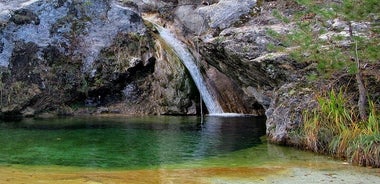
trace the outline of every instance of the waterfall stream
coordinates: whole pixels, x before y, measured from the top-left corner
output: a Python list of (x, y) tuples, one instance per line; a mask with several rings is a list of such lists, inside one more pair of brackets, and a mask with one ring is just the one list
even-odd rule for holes
[(207, 108), (210, 115), (215, 115), (224, 113), (222, 108), (217, 100), (215, 96), (212, 95), (210, 91), (209, 91), (200, 71), (196, 63), (196, 60), (190, 52), (184, 43), (177, 39), (174, 34), (167, 29), (155, 24), (155, 26), (161, 37), (173, 50), (181, 60), (189, 72), (195, 83), (205, 104)]

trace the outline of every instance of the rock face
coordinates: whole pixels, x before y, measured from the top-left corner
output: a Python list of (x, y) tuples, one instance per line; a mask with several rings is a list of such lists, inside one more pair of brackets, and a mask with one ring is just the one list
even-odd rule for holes
[[(291, 15), (298, 10), (292, 1), (248, 1), (243, 0), (235, 1), (226, 0), (212, 1), (170, 1), (171, 9), (165, 9), (169, 2), (165, 1), (150, 1), (164, 11), (158, 11), (165, 25), (178, 35), (182, 35), (186, 43), (193, 48), (193, 54), (201, 58), (201, 67), (205, 78), (217, 96), (225, 111), (258, 115), (265, 115), (267, 119), (267, 134), (270, 141), (285, 144), (292, 144), (295, 140), (288, 134), (302, 123), (302, 114), (304, 110), (315, 108), (317, 104), (315, 100), (315, 89), (310, 89), (311, 85), (306, 77), (310, 73), (315, 72), (316, 68), (312, 63), (303, 63), (292, 60), (287, 54), (274, 52), (268, 49), (269, 45), (278, 45), (282, 43), (268, 33), (268, 29), (280, 35), (291, 31), (292, 25), (286, 25), (272, 15), (272, 9), (278, 9), (283, 15)], [(158, 13), (143, 7), (143, 11), (150, 13)]]
[[(183, 35), (190, 48), (192, 48), (193, 55), (199, 56), (201, 65), (201, 69), (204, 73), (204, 77), (210, 88), (213, 95), (217, 97), (224, 111), (230, 113), (237, 113), (259, 115), (264, 115), (264, 109), (254, 96), (256, 93), (252, 94), (252, 90), (245, 90), (249, 87), (248, 85), (243, 89), (239, 80), (237, 80), (233, 77), (240, 78), (234, 74), (237, 73), (245, 76), (240, 80), (251, 80), (246, 78), (255, 70), (250, 71), (246, 76), (246, 69), (251, 68), (250, 64), (242, 62), (240, 56), (235, 54), (235, 49), (230, 54), (220, 43), (223, 38), (218, 36), (221, 30), (242, 22), (242, 17), (251, 15), (256, 3), (255, 1), (238, 1), (240, 2), (225, 0), (219, 1), (178, 1), (170, 11), (166, 11), (164, 15), (159, 14), (164, 20), (166, 26), (174, 32), (178, 32), (178, 35)], [(267, 80), (264, 72), (259, 71), (253, 75), (262, 77), (263, 81)], [(269, 104), (266, 98), (261, 95), (261, 100), (267, 101), (265, 103)], [(229, 45), (235, 45), (234, 39), (228, 41), (234, 42)], [(167, 13), (173, 15), (168, 19)], [(162, 8), (166, 7), (162, 3)], [(244, 67), (248, 68), (242, 69)]]
[(308, 109), (312, 109), (317, 107), (317, 103), (314, 96), (316, 94), (309, 88), (305, 87), (305, 83), (293, 82), (282, 85), (275, 93), (270, 106), (266, 112), (267, 120), (266, 127), (267, 125), (267, 134), (270, 141), (275, 143), (284, 144), (292, 144), (296, 145), (298, 140), (291, 137), (289, 134), (302, 124), (303, 111)]
[[(295, 71), (303, 68), (307, 66), (296, 62), (289, 59), (284, 55), (279, 54), (268, 57), (270, 53), (267, 49), (268, 44), (278, 44), (277, 41), (267, 34), (267, 29), (272, 29), (279, 33), (287, 32), (290, 28), (280, 24), (274, 18), (270, 16), (266, 18), (265, 23), (257, 24), (258, 20), (256, 15), (260, 9), (258, 3), (263, 3), (254, 1), (242, 0), (238, 2), (227, 0), (222, 0), (218, 1), (185, 1), (171, 2), (175, 8), (170, 11), (166, 11), (164, 15), (160, 14), (164, 20), (166, 26), (179, 35), (183, 35), (193, 50), (194, 55), (200, 54), (202, 71), (204, 71), (204, 77), (222, 105), (225, 112), (259, 115), (265, 115), (265, 110), (269, 109), (271, 102), (274, 97), (273, 91), (288, 82), (298, 80), (303, 74)], [(167, 13), (172, 15), (170, 19), (167, 19)], [(162, 8), (166, 6), (164, 4), (160, 4)]]
[(169, 53), (160, 42), (154, 40), (153, 33), (145, 25), (134, 4), (122, 3), (106, 0), (85, 1), (59, 0), (19, 0), (15, 1), (0, 1), (0, 49), (1, 81), (1, 111), (3, 116), (24, 114), (26, 116), (32, 116), (42, 112), (49, 111), (64, 115), (75, 113), (88, 113), (97, 112), (95, 107), (108, 106), (110, 112), (140, 114), (196, 114), (196, 104), (193, 99), (197, 99), (197, 94), (184, 68), (176, 58)]
[[(269, 141), (282, 144), (296, 144), (297, 139), (291, 136), (291, 132), (301, 125), (303, 120), (302, 112), (317, 108), (316, 96), (320, 88), (331, 89), (330, 84), (323, 84), (322, 78), (319, 82), (312, 83), (306, 76), (317, 72), (317, 64), (296, 61), (286, 54), (270, 50), (268, 46), (277, 46), (281, 44), (268, 30), (280, 35), (292, 31), (292, 24), (286, 25), (273, 15), (272, 9), (278, 9), (279, 13), (285, 16), (291, 16), (303, 8), (292, 1), (279, 0), (275, 1), (246, 1), (242, 0), (236, 1), (220, 0), (212, 2), (196, 1), (193, 5), (179, 4), (172, 12), (174, 18), (168, 20), (167, 27), (172, 26), (172, 29), (185, 36), (190, 45), (194, 45), (195, 54), (198, 47), (203, 63), (204, 76), (209, 80), (209, 85), (213, 87), (220, 98), (220, 102), (225, 105), (224, 109), (234, 112), (248, 113), (258, 115), (267, 115), (267, 133)], [(326, 21), (327, 31), (319, 38), (327, 40), (334, 36), (342, 36), (340, 45), (344, 47), (350, 45), (349, 30), (354, 35), (367, 35), (370, 28), (370, 23), (352, 23), (350, 29), (347, 22), (339, 20)], [(376, 70), (363, 68), (366, 82), (369, 87), (369, 95), (374, 99), (378, 99), (378, 92), (374, 92), (379, 86), (379, 75), (368, 74)], [(347, 85), (355, 91), (356, 85), (346, 81)], [(378, 64), (373, 65), (368, 64), (367, 68), (377, 68)], [(321, 27), (315, 26), (314, 29), (318, 30)]]

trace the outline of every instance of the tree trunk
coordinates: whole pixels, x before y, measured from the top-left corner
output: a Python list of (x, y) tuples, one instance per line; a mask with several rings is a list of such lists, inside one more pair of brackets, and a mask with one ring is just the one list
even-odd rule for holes
[(356, 58), (355, 58), (358, 70), (355, 77), (356, 77), (356, 81), (358, 86), (359, 94), (358, 106), (359, 110), (360, 118), (363, 120), (367, 120), (368, 117), (367, 112), (367, 91), (364, 85), (362, 74), (361, 70), (360, 61), (358, 57), (357, 41), (355, 41), (355, 52)]
[(355, 42), (355, 61), (357, 65), (357, 72), (355, 76), (358, 87), (359, 95), (358, 105), (360, 118), (365, 121), (368, 117), (367, 112), (367, 91), (364, 85), (363, 79), (362, 77), (361, 66), (358, 53), (358, 45), (357, 40), (354, 39), (353, 33), (352, 26), (351, 22), (349, 22), (349, 32), (351, 40)]
[(358, 85), (359, 95), (358, 106), (361, 120), (367, 120), (368, 117), (367, 112), (367, 94), (366, 89), (363, 83), (363, 80), (361, 75), (360, 68), (358, 72), (356, 75), (356, 81)]

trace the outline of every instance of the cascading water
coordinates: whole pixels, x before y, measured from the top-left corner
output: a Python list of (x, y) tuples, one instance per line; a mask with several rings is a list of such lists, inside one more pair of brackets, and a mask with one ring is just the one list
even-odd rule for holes
[(204, 80), (196, 63), (195, 59), (184, 44), (180, 41), (168, 30), (160, 26), (155, 24), (155, 26), (161, 37), (174, 51), (177, 55), (182, 61), (185, 66), (188, 70), (196, 85), (205, 104), (207, 108), (210, 115), (216, 115), (224, 113), (222, 108), (217, 100), (215, 96), (212, 95), (208, 89)]

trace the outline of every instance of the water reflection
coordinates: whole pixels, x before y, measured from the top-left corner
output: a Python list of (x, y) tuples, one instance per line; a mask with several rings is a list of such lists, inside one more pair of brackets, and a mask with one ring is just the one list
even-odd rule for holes
[(0, 164), (48, 165), (57, 165), (113, 168), (118, 167), (134, 169), (138, 168), (157, 167), (167, 164), (174, 164), (196, 160), (200, 160), (214, 156), (219, 156), (260, 144), (260, 136), (265, 135), (265, 128), (264, 119), (251, 117), (206, 117), (204, 123), (200, 124), (200, 119), (195, 117), (146, 117), (142, 118), (102, 118), (39, 120), (31, 120), (14, 123), (1, 123), (0, 128)]
[(245, 117), (247, 118), (235, 117), (206, 117), (206, 123), (202, 125), (202, 128), (200, 132), (200, 139), (197, 145), (196, 155), (203, 156), (210, 156), (208, 155), (227, 153), (234, 151), (251, 147), (256, 144), (260, 143), (260, 136), (263, 136), (265, 134), (264, 129), (265, 131), (264, 119), (253, 118)]

